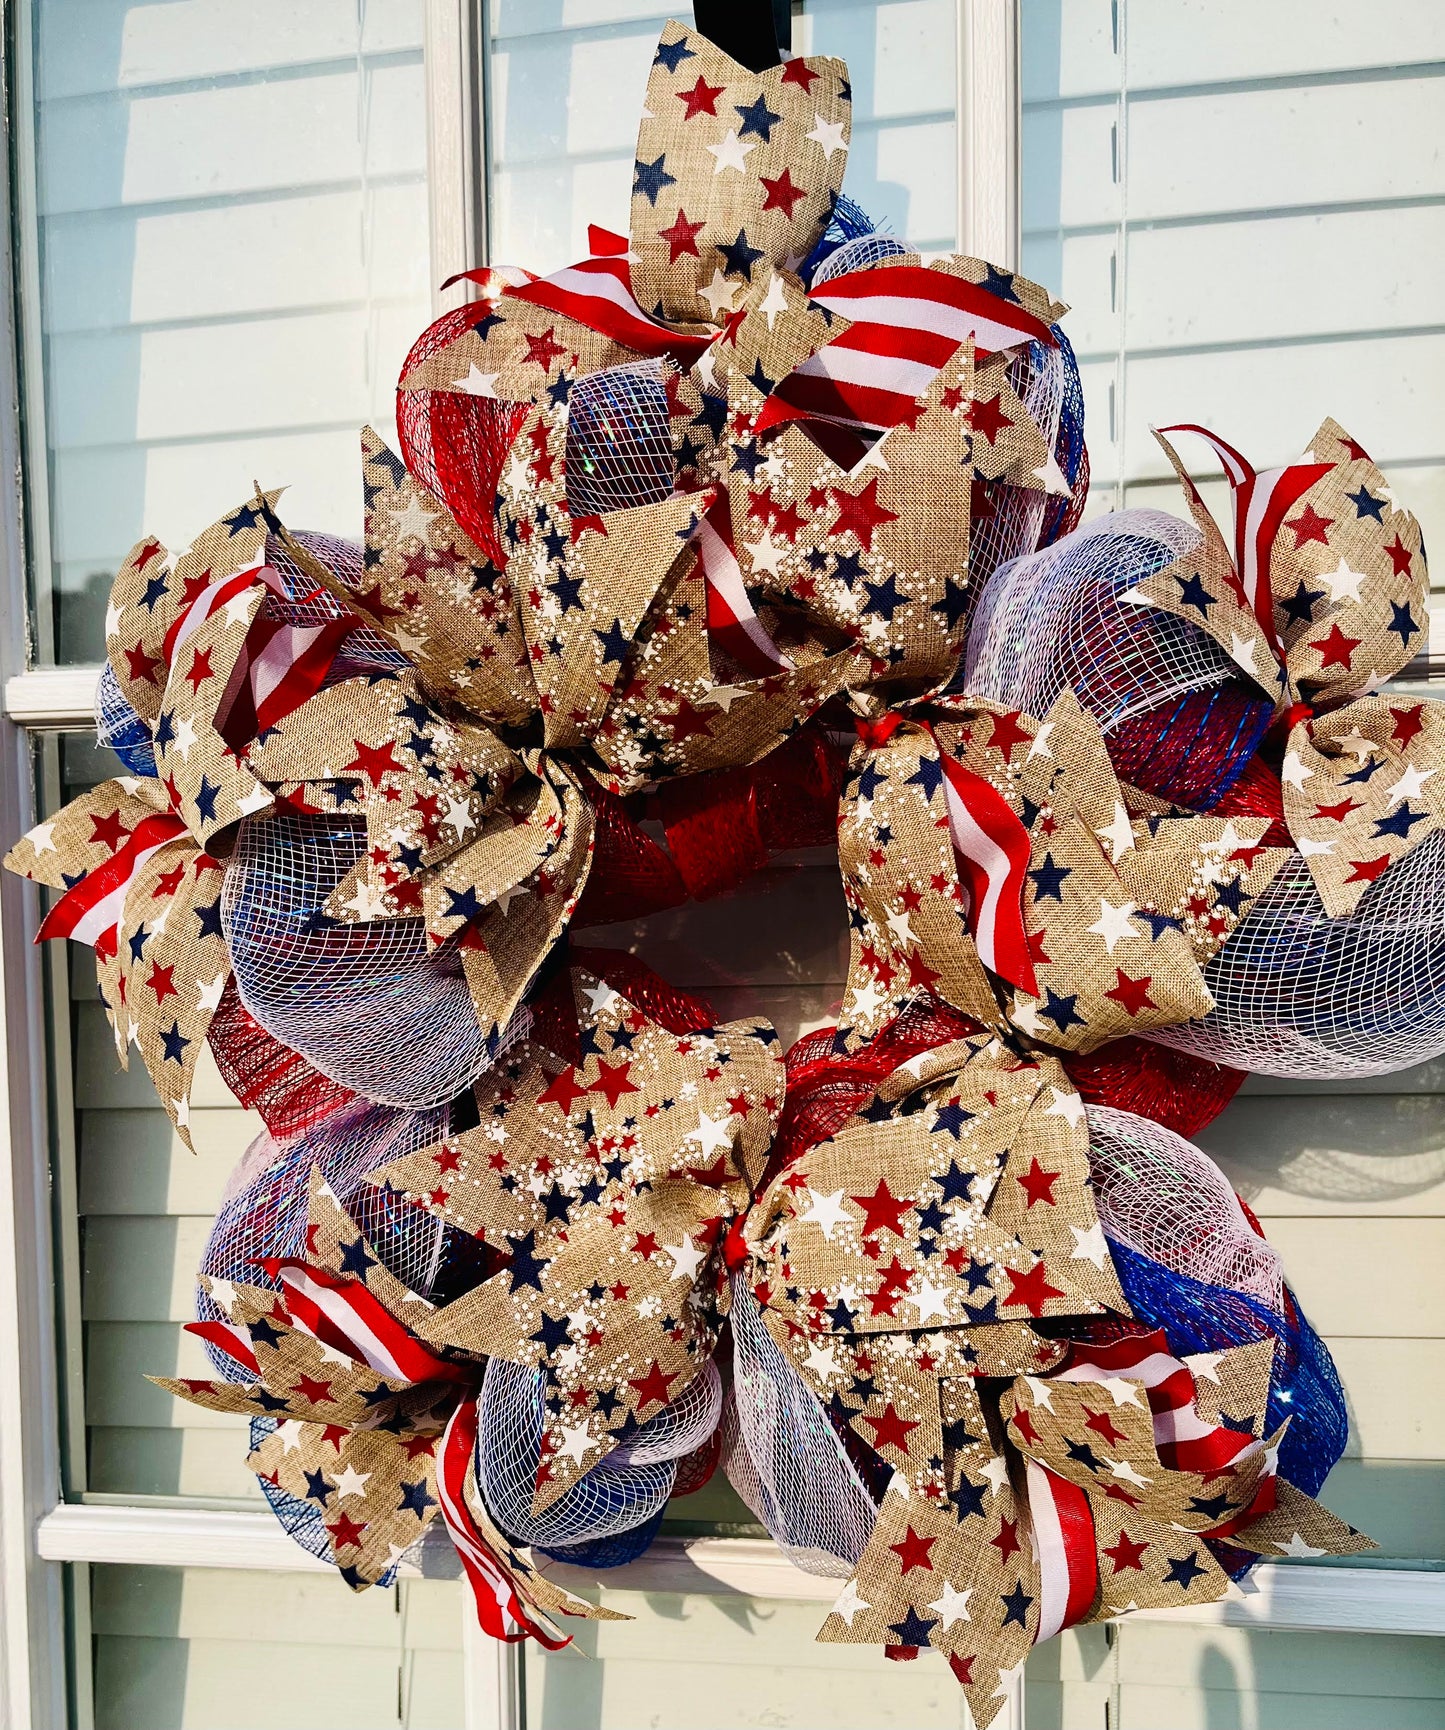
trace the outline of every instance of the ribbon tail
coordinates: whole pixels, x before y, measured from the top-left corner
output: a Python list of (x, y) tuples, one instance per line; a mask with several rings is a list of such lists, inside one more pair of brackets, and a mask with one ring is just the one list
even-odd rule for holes
[(954, 760), (940, 748), (950, 828), (968, 898), (967, 923), (983, 963), (1007, 982), (1032, 996), (1037, 995), (1037, 983), (1023, 917), (1022, 896), (1031, 854), (1031, 836), (1009, 804), (991, 783)]
[(469, 1580), (480, 1627), (495, 1639), (514, 1644), (530, 1637), (551, 1652), (571, 1643), (544, 1615), (523, 1603), (511, 1575), (481, 1533), (466, 1501), (465, 1484), (472, 1470), (478, 1430), (478, 1404), (474, 1394), (456, 1405), (442, 1437), (438, 1467), (438, 1493), (443, 1519)]
[(1039, 1624), (1034, 1643), (1039, 1644), (1080, 1621), (1090, 1610), (1098, 1591), (1099, 1573), (1095, 1523), (1086, 1492), (1031, 1459), (1026, 1464), (1030, 1516), (1040, 1573)]

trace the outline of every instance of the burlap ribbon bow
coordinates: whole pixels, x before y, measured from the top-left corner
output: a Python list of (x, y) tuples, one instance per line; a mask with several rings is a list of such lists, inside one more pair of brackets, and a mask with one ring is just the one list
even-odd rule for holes
[(1178, 473), (1203, 540), (1200, 548), (1140, 582), (1125, 599), (1173, 613), (1207, 633), (1275, 702), (1290, 726), (1282, 773), (1285, 820), (1330, 916), (1351, 913), (1369, 886), (1445, 822), (1445, 713), (1440, 704), (1375, 696), (1428, 639), (1428, 579), (1420, 529), (1358, 442), (1327, 419), (1300, 462), (1259, 472), (1241, 454), (1202, 427), (1165, 428), (1205, 439), (1224, 466), (1233, 505), (1232, 534), (1222, 533), (1167, 437), (1156, 434)]

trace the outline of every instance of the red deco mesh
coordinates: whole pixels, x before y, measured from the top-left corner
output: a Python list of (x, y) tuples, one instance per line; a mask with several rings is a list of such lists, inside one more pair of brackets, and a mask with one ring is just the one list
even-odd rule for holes
[(1109, 1107), (1147, 1118), (1188, 1139), (1217, 1117), (1247, 1077), (1243, 1071), (1187, 1053), (1170, 1050), (1131, 1036), (1105, 1044), (1089, 1054), (1065, 1054), (1062, 1060), (1072, 1082), (1087, 1104)]
[(280, 1141), (298, 1133), (358, 1098), (355, 1093), (317, 1071), (299, 1054), (277, 1040), (248, 1014), (232, 980), (228, 980), (207, 1036), (222, 1079), (244, 1109), (257, 1111), (272, 1136)]
[(623, 800), (594, 787), (592, 798), (595, 824), (593, 857), (587, 882), (572, 919), (575, 927), (635, 919), (681, 904), (689, 894), (677, 867), (663, 847), (632, 818)]
[(1218, 816), (1267, 817), (1270, 821), (1270, 827), (1262, 838), (1264, 845), (1274, 847), (1291, 847), (1293, 843), (1284, 821), (1281, 783), (1277, 773), (1259, 756), (1255, 756), (1249, 763), (1230, 789), (1211, 809), (1211, 814)]
[[(457, 390), (397, 390), (397, 428), (406, 467), (446, 504), (463, 528), (496, 565), (505, 565), (505, 554), (498, 541), (494, 505), (501, 469), (529, 407)], [(450, 311), (427, 328), (412, 349), (402, 369), (403, 378), (476, 325), (490, 309), (485, 302)]]
[(1110, 731), (1107, 742), (1111, 763), (1121, 780), (1173, 803), (1218, 813), (1221, 787), (1233, 787), (1270, 724), (1273, 707), (1242, 681), (1230, 680), (1211, 688), (1191, 691), (1140, 714), (1127, 715)]
[(767, 1172), (770, 1178), (812, 1147), (830, 1138), (848, 1119), (872, 1098), (880, 1082), (912, 1057), (953, 1040), (982, 1032), (982, 1025), (926, 994), (911, 1002), (861, 1050), (849, 1055), (835, 1048), (836, 1028), (827, 1028), (802, 1036), (785, 1055), (787, 1094)]

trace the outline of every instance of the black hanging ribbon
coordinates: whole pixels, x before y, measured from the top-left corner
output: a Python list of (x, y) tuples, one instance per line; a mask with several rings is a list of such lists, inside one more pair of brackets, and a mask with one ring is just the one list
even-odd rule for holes
[(791, 45), (791, 0), (694, 0), (694, 13), (697, 30), (750, 71), (759, 72), (781, 64), (781, 49)]

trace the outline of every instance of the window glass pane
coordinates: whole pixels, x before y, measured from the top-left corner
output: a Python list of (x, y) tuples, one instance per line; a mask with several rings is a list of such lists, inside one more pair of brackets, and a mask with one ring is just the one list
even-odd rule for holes
[(30, 0), (19, 166), (30, 485), (39, 655), (66, 663), (101, 660), (106, 596), (114, 569), (143, 531), (177, 547), (248, 493), (252, 479), (291, 486), (287, 510), (295, 525), (353, 533), (361, 521), (355, 430), (370, 418), (384, 430), (399, 364), (430, 309), (420, 0), (315, 0), (301, 7), (265, 0), (235, 8), (212, 0)]
[[(639, 0), (609, 0), (540, 9), (530, 0), (490, 0), (492, 40), (489, 99), (493, 259), (547, 272), (586, 255), (588, 222), (627, 230), (638, 116), (653, 52), (668, 11)], [(955, 0), (811, 0), (794, 14), (794, 51), (838, 55), (849, 63), (854, 93), (853, 137), (845, 189), (876, 220), (927, 250), (951, 249), (957, 221)]]
[(1445, 370), (1438, 278), (1445, 251), (1445, 182), (1438, 145), (1445, 10), (1421, 4), (1323, 10), (1305, 0), (1224, 0), (1209, 6), (1127, 4), (1119, 0), (1023, 0), (1023, 267), (1072, 305), (1066, 325), (1083, 367), (1096, 510), (1124, 502), (1175, 508), (1178, 492), (1149, 427), (1185, 420), (1208, 425), (1266, 466), (1299, 453), (1327, 413), (1338, 420), (1373, 454), (1422, 523), (1427, 546), (1445, 544), (1445, 440), (1438, 408)]
[(240, 1724), (304, 1725), (310, 1730), (455, 1730), (463, 1723), (462, 1586), (452, 1580), (406, 1580), (393, 1591), (353, 1595), (333, 1575), (107, 1566), (89, 1569), (95, 1730), (233, 1730)]

